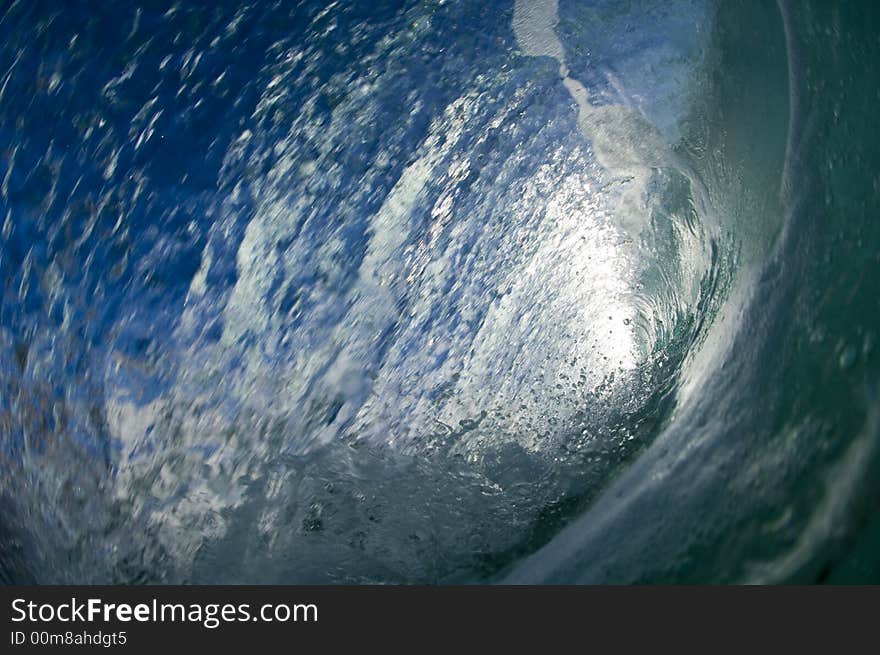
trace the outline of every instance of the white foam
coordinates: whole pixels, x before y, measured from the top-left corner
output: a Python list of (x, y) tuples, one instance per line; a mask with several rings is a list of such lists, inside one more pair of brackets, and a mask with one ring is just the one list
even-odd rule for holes
[(545, 56), (555, 59), (560, 63), (560, 76), (566, 76), (564, 49), (555, 32), (558, 21), (558, 0), (516, 0), (514, 9), (513, 24), (514, 33), (521, 50), (525, 55), (534, 57)]
[(647, 213), (640, 204), (651, 168), (663, 165), (668, 159), (668, 147), (659, 131), (636, 110), (624, 104), (608, 104), (596, 106), (591, 104), (589, 91), (581, 82), (570, 76), (562, 44), (555, 32), (558, 22), (558, 0), (516, 0), (513, 21), (514, 32), (521, 50), (526, 56), (549, 56), (559, 61), (562, 83), (578, 107), (578, 128), (591, 143), (598, 162), (612, 175), (619, 178), (629, 178), (628, 187), (622, 197), (617, 216), (619, 227), (629, 234), (638, 234), (647, 224)]

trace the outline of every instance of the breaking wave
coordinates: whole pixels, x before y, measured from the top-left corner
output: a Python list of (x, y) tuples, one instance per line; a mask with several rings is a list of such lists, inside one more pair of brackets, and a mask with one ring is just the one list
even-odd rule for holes
[(708, 0), (437, 2), (217, 4), (210, 9), (118, 6), (90, 14), (77, 6), (13, 2), (0, 17), (0, 214), (0, 445), (0, 565), (4, 581), (77, 583), (526, 582), (727, 582), (876, 580), (877, 503), (878, 145), (872, 114), (878, 57), (875, 8)]

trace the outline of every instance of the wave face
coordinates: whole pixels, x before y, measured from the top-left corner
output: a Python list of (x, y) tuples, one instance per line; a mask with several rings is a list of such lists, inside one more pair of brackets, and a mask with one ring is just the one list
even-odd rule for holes
[(872, 6), (706, 0), (437, 2), (218, 4), (210, 9), (113, 6), (96, 15), (73, 5), (14, 2), (0, 15), (0, 278), (4, 283), (0, 315), (0, 572), (5, 583), (670, 582), (879, 581), (877, 326), (880, 322), (877, 129), (878, 9)]

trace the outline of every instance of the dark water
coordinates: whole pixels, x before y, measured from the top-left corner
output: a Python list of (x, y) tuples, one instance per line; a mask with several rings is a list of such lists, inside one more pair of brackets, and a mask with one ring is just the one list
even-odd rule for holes
[(0, 13), (0, 572), (4, 582), (880, 582), (880, 382), (877, 341), (880, 318), (880, 140), (875, 116), (880, 100), (880, 11), (875, 3), (704, 0), (439, 2), (380, 3), (94, 3), (6, 2)]

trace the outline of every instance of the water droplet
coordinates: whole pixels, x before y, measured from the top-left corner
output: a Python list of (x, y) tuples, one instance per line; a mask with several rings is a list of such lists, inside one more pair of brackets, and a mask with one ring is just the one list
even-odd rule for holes
[(839, 358), (840, 367), (844, 370), (846, 370), (852, 367), (856, 361), (857, 356), (856, 349), (852, 346), (847, 346), (842, 351)]

